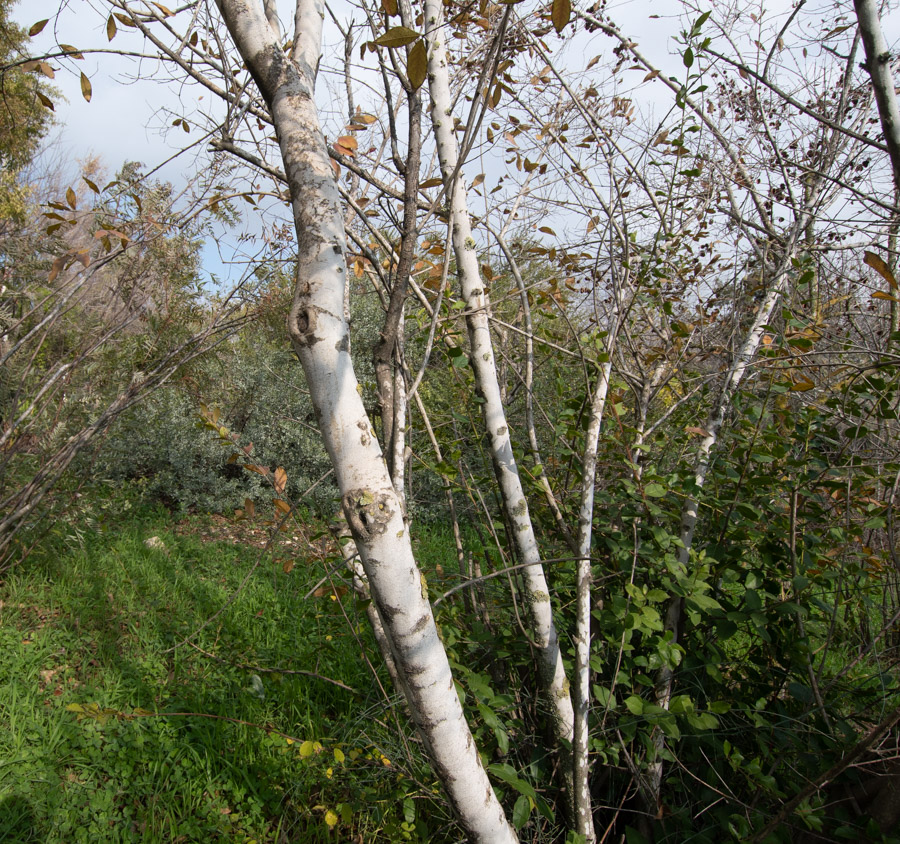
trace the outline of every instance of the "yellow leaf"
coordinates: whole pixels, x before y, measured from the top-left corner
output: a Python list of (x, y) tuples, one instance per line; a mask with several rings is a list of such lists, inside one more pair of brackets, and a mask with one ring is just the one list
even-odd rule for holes
[(330, 828), (334, 828), (337, 824), (339, 820), (338, 815), (334, 811), (330, 809), (326, 811), (324, 818), (326, 823)]
[(66, 192), (66, 199), (70, 207), (75, 210), (77, 206), (77, 202), (75, 193), (71, 187), (69, 187)]
[(336, 763), (342, 764), (345, 760), (345, 756), (342, 750), (336, 747), (333, 752), (334, 758)]
[(31, 26), (28, 33), (29, 37), (33, 37), (41, 32), (45, 27), (49, 19), (44, 19), (37, 22)]
[(898, 289), (898, 283), (893, 273), (890, 268), (884, 260), (876, 254), (870, 251), (865, 251), (864, 256), (864, 263), (876, 270), (894, 289)]
[(427, 76), (427, 53), (425, 43), (422, 39), (418, 39), (410, 50), (407, 62), (407, 74), (410, 84), (414, 90), (418, 90), (424, 82)]
[(80, 78), (81, 91), (84, 98), (87, 102), (90, 102), (92, 97), (92, 88), (91, 83), (87, 76), (82, 71)]
[(891, 295), (885, 292), (877, 291), (872, 294), (872, 298), (886, 300), (894, 302), (898, 301), (897, 297)]
[(286, 487), (287, 479), (287, 475), (285, 470), (283, 467), (279, 467), (275, 470), (274, 477), (274, 487), (276, 492), (280, 494), (283, 493)]
[(107, 21), (106, 28), (106, 32), (108, 39), (108, 41), (112, 41), (117, 33), (117, 28), (116, 23), (114, 18), (111, 14)]

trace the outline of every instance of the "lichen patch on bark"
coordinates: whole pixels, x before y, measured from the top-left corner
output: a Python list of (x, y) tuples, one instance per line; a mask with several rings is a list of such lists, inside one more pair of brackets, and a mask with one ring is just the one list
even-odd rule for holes
[(346, 517), (354, 533), (359, 535), (364, 541), (384, 533), (395, 512), (390, 508), (390, 498), (388, 494), (383, 492), (374, 492), (363, 489), (353, 489), (344, 495), (342, 503)]

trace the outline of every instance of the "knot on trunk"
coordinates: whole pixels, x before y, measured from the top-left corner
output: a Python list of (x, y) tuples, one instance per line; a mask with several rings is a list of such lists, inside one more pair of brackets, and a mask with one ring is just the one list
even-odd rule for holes
[(317, 320), (315, 310), (307, 304), (300, 304), (292, 310), (289, 321), (289, 332), (292, 339), (298, 346), (307, 347), (312, 346), (316, 341), (315, 332)]
[(345, 494), (342, 501), (344, 512), (353, 532), (366, 540), (384, 533), (395, 512), (390, 507), (390, 496), (383, 492), (374, 492), (362, 489), (354, 489)]

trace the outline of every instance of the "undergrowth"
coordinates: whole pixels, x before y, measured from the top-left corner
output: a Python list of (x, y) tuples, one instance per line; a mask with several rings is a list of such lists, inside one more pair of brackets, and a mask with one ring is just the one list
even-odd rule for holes
[(386, 701), (362, 651), (377, 665), (362, 608), (327, 571), (337, 560), (310, 539), (311, 527), (293, 525), (276, 556), (248, 545), (206, 540), (203, 518), (175, 532), (170, 515), (163, 509), (119, 501), (73, 533), (70, 525), (56, 529), (0, 587), (0, 842), (420, 841), (458, 839), (396, 701)]

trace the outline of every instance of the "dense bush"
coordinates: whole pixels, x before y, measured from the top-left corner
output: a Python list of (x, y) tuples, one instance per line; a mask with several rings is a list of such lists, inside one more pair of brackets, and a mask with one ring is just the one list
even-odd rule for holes
[[(263, 342), (259, 346), (241, 337), (217, 356), (209, 358), (189, 376), (158, 391), (114, 426), (93, 461), (94, 475), (109, 480), (138, 480), (149, 494), (177, 509), (222, 512), (241, 506), (246, 497), (260, 501), (272, 497), (265, 478), (228, 462), (235, 449), (253, 445), (249, 459), (274, 469), (276, 464), (284, 467), (288, 477), (287, 495), (295, 501), (328, 472), (328, 460), (317, 431), (300, 369), (285, 347)], [(201, 408), (204, 404), (221, 410), (220, 424), (236, 436), (235, 448), (228, 448), (201, 423)], [(334, 486), (327, 477), (312, 493), (310, 503), (333, 510)]]

